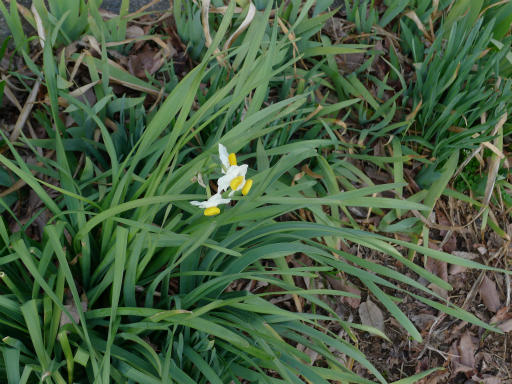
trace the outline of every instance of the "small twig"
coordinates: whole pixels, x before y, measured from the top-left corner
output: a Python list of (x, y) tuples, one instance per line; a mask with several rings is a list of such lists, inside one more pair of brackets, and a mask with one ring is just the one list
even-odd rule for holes
[[(278, 16), (277, 18), (277, 22), (281, 29), (286, 35), (288, 39), (291, 43), (293, 48), (292, 53), (295, 60), (296, 56), (300, 54), (300, 52), (296, 43), (296, 38), (295, 34), (289, 31), (289, 30), (283, 22)], [(307, 67), (305, 63), (301, 57), (300, 61), (304, 68), (308, 68)], [(295, 61), (294, 63), (294, 73), (296, 78), (297, 78), (296, 67)]]
[(473, 284), (473, 285), (466, 298), (461, 308), (465, 310), (467, 310), (469, 303), (473, 301), (473, 300), (476, 295), (476, 293), (479, 288), (485, 274), (485, 272), (481, 270), (480, 274)]
[(423, 356), (427, 349), (429, 349), (429, 342), (434, 331), (438, 324), (446, 317), (445, 313), (440, 314), (431, 326), (425, 342), (425, 346), (418, 356), (416, 360), (420, 360)]
[(505, 275), (504, 273), (505, 278), (506, 288), (506, 301), (505, 306), (508, 307), (510, 306), (511, 298), (511, 285), (510, 276), (507, 272)]
[(23, 108), (17, 99), (15, 95), (10, 88), (11, 88), (10, 82), (7, 81), (5, 77), (1, 77), (3, 78), (1, 79), (6, 81), (4, 91), (4, 93), (12, 104), (21, 112)]
[[(156, 4), (160, 2), (162, 0), (153, 0), (143, 6), (137, 10), (124, 16), (125, 19), (129, 19), (133, 18), (139, 14), (143, 12), (147, 9)], [(170, 3), (170, 8), (172, 11), (173, 4), (172, 0)]]
[(451, 237), (453, 233), (451, 230), (448, 230), (446, 234), (443, 239), (439, 245), (439, 249), (443, 250), (442, 249), (446, 244)]
[(19, 115), (14, 128), (9, 138), (11, 142), (16, 141), (20, 134), (31, 112), (41, 84), (41, 79), (38, 78), (35, 83)]
[(460, 357), (460, 356), (455, 354), (451, 354), (447, 352), (443, 352), (443, 351), (437, 349), (430, 346), (427, 346), (427, 349), (433, 351), (433, 352), (437, 352), (444, 360), (447, 360), (448, 358), (448, 356), (455, 357)]

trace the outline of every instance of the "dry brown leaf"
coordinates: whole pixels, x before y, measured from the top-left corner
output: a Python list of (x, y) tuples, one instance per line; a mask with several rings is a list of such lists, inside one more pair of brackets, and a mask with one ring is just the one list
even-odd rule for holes
[(20, 135), (25, 124), (29, 118), (31, 112), (38, 94), (41, 83), (41, 79), (37, 79), (33, 86), (32, 90), (29, 95), (24, 106), (19, 115), (14, 128), (10, 136), (10, 141), (12, 142), (16, 141), (19, 136)]
[(385, 331), (384, 324), (384, 317), (382, 312), (378, 306), (369, 299), (365, 302), (359, 306), (359, 315), (361, 319), (362, 324), (375, 327), (383, 332)]
[[(342, 302), (344, 302), (351, 306), (351, 307), (355, 309), (359, 307), (360, 303), (360, 298), (346, 297), (342, 297)], [(360, 296), (361, 295), (361, 291), (354, 285), (348, 282), (343, 286), (343, 290), (344, 290), (348, 292), (353, 293)]]
[[(451, 231), (447, 240), (443, 242), (442, 250), (449, 253), (454, 252), (457, 248), (457, 239), (454, 233)], [(438, 223), (443, 226), (448, 227), (452, 227), (453, 225), (445, 214), (441, 209), (436, 209), (436, 215)], [(444, 238), (449, 232), (445, 230), (441, 230), (440, 235)]]
[[(469, 260), (473, 260), (479, 257), (479, 255), (475, 253), (462, 251), (452, 251), (451, 254), (455, 256), (463, 258)], [(459, 273), (464, 272), (468, 269), (467, 268), (459, 265), (451, 264), (449, 268), (449, 273), (450, 275), (454, 275)]]
[(509, 319), (505, 321), (497, 326), (500, 329), (505, 333), (510, 332), (512, 331), (512, 319)]
[(301, 172), (297, 173), (293, 178), (292, 181), (291, 186), (294, 186), (296, 182), (300, 180), (305, 174), (305, 172)]
[(448, 276), (447, 263), (440, 260), (434, 259), (429, 257), (426, 261), (425, 266), (426, 269), (437, 276), (446, 281), (448, 280)]
[[(65, 307), (69, 312), (72, 318), (76, 324), (78, 324), (80, 320), (78, 312), (74, 302), (70, 304), (64, 305), (64, 309)], [(61, 313), (60, 325), (61, 327), (66, 324), (68, 324), (72, 322), (70, 318), (67, 316), (65, 312)], [(81, 308), (84, 313), (87, 309), (88, 304), (87, 301), (81, 301)]]
[(420, 100), (420, 101), (416, 106), (413, 111), (406, 116), (406, 121), (410, 121), (413, 120), (420, 109), (422, 105), (422, 100)]
[(471, 336), (467, 330), (460, 339), (458, 347), (460, 356), (460, 363), (464, 366), (474, 368), (475, 364), (475, 351), (476, 347)]
[(494, 281), (490, 279), (486, 276), (484, 276), (481, 284), (479, 289), (479, 293), (482, 300), (484, 304), (490, 311), (495, 312), (501, 307), (501, 302)]
[(364, 63), (365, 59), (365, 53), (354, 53), (352, 54), (340, 54), (335, 56), (336, 61), (341, 70), (348, 73), (352, 72), (358, 68)]
[(454, 373), (463, 373), (467, 375), (469, 375), (473, 373), (474, 372), (474, 368), (464, 365), (465, 364), (456, 363), (455, 366)]
[[(327, 279), (332, 287), (332, 288), (337, 290), (349, 292), (355, 294), (359, 296), (361, 295), (361, 291), (352, 283), (345, 279), (339, 279), (329, 276), (328, 275)], [(353, 308), (356, 309), (360, 306), (360, 298), (356, 298), (341, 296), (340, 301), (347, 304)]]
[(146, 78), (146, 72), (150, 74), (154, 73), (160, 68), (163, 63), (160, 59), (156, 52), (149, 47), (150, 46), (146, 46), (143, 50), (134, 55), (130, 55), (127, 66), (130, 73), (140, 78)]
[(444, 244), (442, 248), (442, 250), (448, 253), (453, 252), (456, 248), (457, 250), (457, 240), (456, 236), (452, 233)]
[[(441, 278), (441, 279), (448, 282), (448, 270), (447, 263), (440, 260), (435, 259), (431, 258), (427, 258), (425, 264), (425, 268), (430, 272)], [(438, 294), (443, 298), (447, 298), (448, 296), (447, 290), (438, 286), (435, 284), (431, 283), (428, 287)], [(431, 243), (430, 246), (434, 246)]]
[(446, 383), (446, 381), (449, 376), (449, 372), (450, 371), (447, 370), (443, 371), (438, 371), (433, 373), (426, 378), (423, 379), (418, 382), (418, 384), (437, 384)]
[(322, 179), (323, 177), (323, 176), (312, 171), (306, 163), (302, 168), (301, 170), (307, 174), (309, 176), (316, 179)]
[(501, 308), (500, 308), (492, 318), (491, 317), (490, 323), (500, 323), (504, 321), (512, 318), (512, 312), (509, 312), (510, 308), (511, 307), (506, 306)]
[(410, 318), (417, 327), (421, 329), (429, 329), (432, 324), (433, 324), (437, 317), (432, 314), (428, 313), (421, 313), (416, 315), (414, 314), (411, 315)]
[(228, 39), (225, 43), (223, 47), (223, 51), (227, 51), (231, 46), (236, 39), (247, 29), (252, 22), (256, 14), (256, 8), (252, 2), (249, 2), (249, 8), (247, 13), (243, 21), (237, 29)]
[(452, 263), (449, 267), (449, 274), (452, 275), (458, 274), (466, 271), (467, 269), (468, 268), (459, 265), (453, 264)]
[(446, 299), (448, 298), (448, 291), (445, 289), (433, 283), (431, 283), (426, 287), (428, 288), (443, 298)]

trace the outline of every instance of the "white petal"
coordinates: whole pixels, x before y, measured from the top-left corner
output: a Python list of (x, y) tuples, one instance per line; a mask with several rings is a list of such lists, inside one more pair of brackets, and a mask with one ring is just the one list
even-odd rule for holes
[(230, 166), (229, 159), (229, 154), (225, 146), (219, 143), (219, 157), (221, 162), (223, 166), (223, 170), (227, 170)]
[(198, 206), (200, 208), (207, 208), (208, 202), (209, 201), (201, 201), (203, 202), (196, 201), (192, 201), (189, 203), (195, 206)]
[(227, 204), (231, 202), (231, 199), (226, 199), (221, 197), (223, 196), (219, 193), (218, 193), (214, 195), (207, 201), (211, 201), (209, 202), (214, 203), (217, 205), (223, 204)]
[(246, 175), (248, 169), (248, 165), (247, 164), (243, 164), (239, 166), (238, 167), (238, 176), (243, 176), (245, 179), (245, 175)]
[(231, 181), (236, 177), (239, 175), (239, 171), (238, 166), (232, 166), (227, 169), (227, 170), (226, 174), (218, 179), (217, 183), (218, 185), (218, 190), (220, 193), (229, 189)]
[(221, 204), (227, 204), (232, 200), (230, 199), (225, 199), (218, 193), (216, 194), (211, 196), (208, 200), (200, 202), (198, 201), (192, 201), (189, 203), (200, 208), (204, 209), (212, 207), (215, 207)]

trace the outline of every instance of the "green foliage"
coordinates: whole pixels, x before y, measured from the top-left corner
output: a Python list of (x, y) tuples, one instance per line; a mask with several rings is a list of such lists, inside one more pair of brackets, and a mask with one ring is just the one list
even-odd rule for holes
[(198, 58), (203, 50), (205, 42), (201, 22), (201, 11), (197, 5), (193, 2), (181, 0), (174, 1), (174, 10), (173, 14), (179, 34), (181, 39), (187, 43), (190, 50), (190, 53), (193, 58)]
[[(420, 108), (416, 118), (417, 128), (421, 137), (410, 137), (405, 139), (417, 141), (432, 150), (432, 154), (440, 162), (448, 157), (452, 149), (471, 148), (483, 141), (488, 140), (495, 125), (504, 112), (510, 112), (510, 104), (506, 102), (512, 97), (511, 82), (508, 78), (499, 80), (500, 63), (509, 51), (506, 47), (500, 50), (487, 50), (492, 37), (493, 23), (484, 25), (481, 19), (467, 32), (464, 24), (455, 23), (444, 44), (442, 34), (438, 36), (416, 69), (416, 81), (410, 92), (414, 106)], [(487, 121), (480, 121), (483, 114), (487, 115)]]
[[(328, 304), (330, 298), (355, 297), (353, 293), (323, 288), (324, 275), (344, 273), (356, 281), (403, 327), (414, 341), (422, 342), (421, 333), (397, 305), (408, 296), (454, 317), (493, 331), (500, 331), (440, 297), (433, 289), (388, 265), (340, 250), (340, 243), (368, 249), (390, 257), (432, 285), (450, 291), (451, 285), (401, 254), (397, 246), (439, 261), (471, 268), (496, 269), (422, 246), (362, 229), (349, 207), (368, 208), (381, 218), (381, 232), (404, 232), (429, 236), (416, 217), (401, 218), (412, 208), (428, 217), (456, 169), (461, 138), (447, 129), (463, 119), (474, 125), (473, 110), (488, 112), (489, 125), (468, 128), (467, 147), (489, 137), (490, 125), (504, 109), (509, 82), (503, 80), (498, 96), (488, 94), (506, 47), (480, 57), (495, 32), (478, 24), (468, 34), (455, 23), (446, 46), (440, 41), (417, 55), (425, 63), (416, 70), (422, 86), (409, 89), (408, 98), (423, 105), (412, 129), (423, 128), (425, 146), (445, 160), (441, 169), (432, 166), (424, 191), (404, 199), (404, 160), (413, 152), (392, 139), (393, 157), (354, 154), (355, 145), (341, 140), (334, 124), (342, 113), (353, 107), (360, 121), (376, 124), (360, 136), (383, 135), (413, 124), (391, 123), (405, 89), (384, 103), (379, 102), (390, 85), (381, 80), (375, 96), (364, 84), (377, 78), (365, 72), (381, 54), (362, 44), (333, 45), (322, 33), (331, 1), (291, 1), (274, 10), (290, 27), (287, 33), (271, 16), (272, 2), (260, 1), (253, 21), (222, 58), (215, 55), (248, 12), (234, 15), (235, 3), (231, 1), (223, 16), (209, 15), (212, 44), (205, 48), (198, 5), (194, 2), (174, 1), (177, 29), (198, 62), (181, 81), (174, 77), (164, 88), (169, 93), (154, 111), (147, 110), (143, 98), (114, 94), (111, 79), (156, 96), (160, 89), (109, 63), (105, 43), (124, 38), (128, 2), (124, 0), (119, 20), (102, 21), (95, 2), (89, 3), (88, 27), (102, 48), (101, 56), (84, 58), (96, 100), (92, 105), (70, 93), (71, 86), (62, 55), (56, 57), (54, 48), (79, 36), (83, 13), (56, 1), (47, 16), (52, 38), (45, 43), (42, 68), (25, 56), (28, 65), (44, 79), (49, 105), (38, 110), (37, 120), (47, 131), (48, 139), (25, 138), (13, 144), (3, 135), (6, 152), (0, 154), (0, 183), (13, 177), (24, 182), (42, 202), (29, 221), (22, 223), (13, 211), (6, 210), (22, 229), (12, 234), (0, 217), (0, 339), (0, 379), (8, 383), (48, 381), (58, 383), (238, 383), (242, 381), (268, 383), (370, 383), (339, 362), (341, 353), (365, 368), (376, 382), (386, 383), (386, 379), (357, 348), (355, 330), (386, 338), (380, 330), (342, 319)], [(207, 217), (188, 202), (209, 196), (212, 181), (221, 176), (217, 147), (220, 142), (247, 164), (255, 186), (246, 197), (235, 195), (219, 216)], [(388, 9), (365, 25), (367, 3), (359, 2), (349, 13), (361, 20), (360, 28), (385, 27), (411, 4), (429, 12), (424, 2), (387, 1)], [(393, 172), (394, 183), (377, 185), (352, 163), (357, 156)], [(339, 75), (334, 56), (367, 51), (369, 59), (350, 76)], [(39, 240), (31, 237), (26, 230), (46, 211), (52, 215)], [(290, 295), (305, 308), (298, 312), (271, 302), (273, 295)], [(494, 109), (470, 98), (483, 89)], [(399, 381), (408, 384), (427, 375), (429, 371)], [(65, 23), (72, 14), (77, 20), (76, 31)], [(55, 158), (42, 157), (39, 150), (55, 150)], [(319, 354), (319, 361), (313, 363), (304, 348)], [(309, 71), (296, 66), (298, 60), (307, 60)], [(75, 122), (70, 128), (63, 125), (66, 114)], [(332, 324), (345, 330), (343, 337), (332, 331)], [(25, 162), (26, 152), (42, 164)], [(297, 278), (309, 282), (309, 289), (300, 288)], [(305, 208), (313, 220), (295, 214)], [(106, 117), (115, 124), (115, 131), (105, 125)], [(382, 197), (391, 190), (401, 198)], [(474, 71), (473, 65), (482, 65), (485, 70)], [(469, 58), (458, 55), (459, 47)], [(397, 69), (397, 80), (405, 81)], [(452, 121), (451, 108), (458, 111)], [(8, 209), (7, 197), (0, 200)], [(499, 188), (511, 187), (502, 181)]]
[(28, 53), (28, 41), (25, 35), (17, 7), (16, 2), (14, 0), (10, 2), (10, 8), (8, 10), (3, 1), (0, 1), (0, 11), (5, 19), (7, 25), (12, 35), (16, 48), (17, 49)]
[[(461, 173), (455, 181), (454, 184), (455, 189), (461, 192), (465, 192), (469, 190), (475, 190), (480, 183), (485, 180), (480, 172), (481, 165), (476, 158), (472, 158), (464, 168)], [(466, 158), (469, 154), (469, 150), (465, 150)]]
[[(51, 37), (59, 45), (66, 45), (80, 38), (86, 31), (88, 24), (87, 19), (88, 7), (84, 0), (75, 1), (57, 0), (52, 0), (48, 1), (49, 11), (46, 6), (43, 0), (35, 0), (33, 4), (37, 11), (42, 21), (46, 36)], [(93, 1), (88, 4), (93, 4)]]
[[(0, 46), (0, 61), (4, 57), (10, 38), (8, 37), (4, 39), (4, 40)], [(0, 105), (2, 105), (3, 98), (4, 94), (4, 89), (6, 82), (5, 80), (1, 80), (0, 83)]]
[[(94, 1), (90, 1), (88, 4), (89, 15), (87, 20), (88, 28), (98, 42), (116, 42), (123, 41), (126, 37), (126, 33), (127, 23), (131, 20), (128, 16), (129, 10), (129, 0), (122, 0), (120, 6), (119, 14), (106, 20), (101, 15), (99, 11), (99, 4)], [(121, 51), (124, 47), (120, 46), (115, 48)]]
[(377, 24), (378, 20), (378, 12), (373, 5), (374, 2), (369, 0), (355, 0), (351, 5), (349, 0), (345, 0), (345, 10), (347, 15), (347, 19), (352, 22), (356, 24), (356, 30), (360, 33), (367, 33), (371, 32), (373, 26)]

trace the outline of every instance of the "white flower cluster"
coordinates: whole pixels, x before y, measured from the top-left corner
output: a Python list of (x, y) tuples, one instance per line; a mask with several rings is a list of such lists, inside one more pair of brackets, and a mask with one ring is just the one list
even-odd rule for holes
[(217, 205), (230, 203), (231, 199), (222, 197), (222, 193), (231, 189), (228, 195), (230, 198), (237, 191), (241, 190), (242, 195), (247, 195), (253, 184), (253, 180), (244, 178), (247, 172), (248, 165), (244, 164), (238, 165), (235, 153), (228, 154), (226, 147), (219, 143), (219, 155), (223, 176), (220, 177), (217, 182), (218, 188), (217, 193), (211, 196), (208, 200), (200, 202), (198, 201), (190, 201), (191, 204), (200, 208), (204, 209), (204, 216), (213, 216), (218, 214), (221, 212)]

